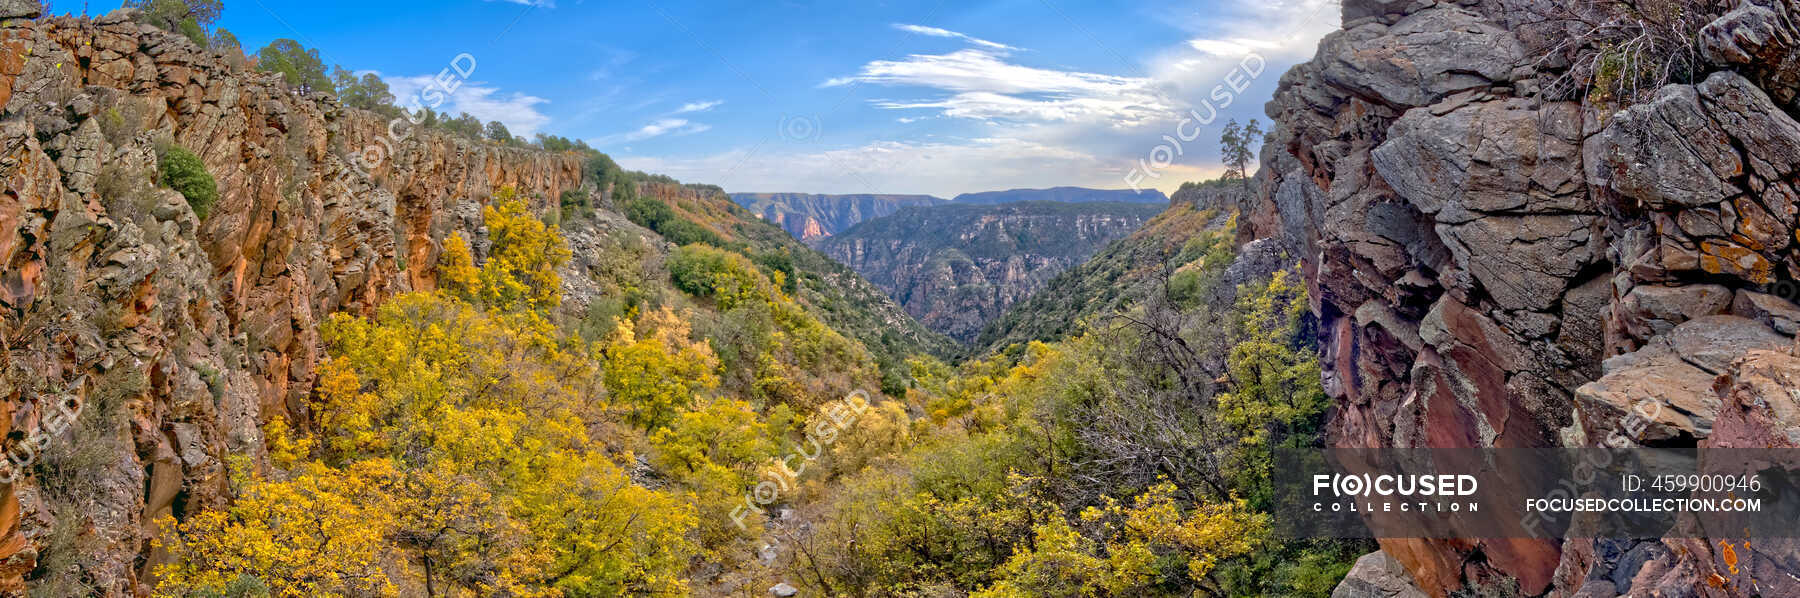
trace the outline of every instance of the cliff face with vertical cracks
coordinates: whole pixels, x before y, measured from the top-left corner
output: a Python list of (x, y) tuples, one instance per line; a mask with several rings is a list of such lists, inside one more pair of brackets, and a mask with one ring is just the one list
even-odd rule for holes
[[(496, 189), (510, 185), (535, 198), (552, 198), (581, 183), (578, 158), (494, 146), (401, 127), (396, 138), (384, 118), (342, 107), (327, 95), (295, 96), (273, 76), (229, 63), (180, 37), (137, 24), (125, 12), (92, 21), (60, 18), (32, 21), (21, 11), (0, 30), (0, 362), (0, 430), (18, 475), (0, 486), (0, 594), (17, 594), (26, 575), (80, 578), (99, 595), (144, 595), (147, 570), (160, 559), (151, 542), (157, 518), (221, 502), (232, 462), (262, 463), (261, 424), (306, 409), (320, 350), (314, 324), (333, 311), (365, 312), (388, 295), (435, 286), (432, 274), (441, 240), (452, 230), (477, 231), (480, 207)], [(179, 194), (156, 185), (157, 143), (175, 143), (198, 154), (218, 183), (220, 198), (202, 220)], [(377, 164), (366, 169), (351, 166), (359, 152)], [(61, 557), (42, 562), (52, 544)]]
[[(1279, 238), (1302, 253), (1323, 329), (1326, 386), (1336, 403), (1329, 425), (1331, 443), (1342, 447), (1794, 446), (1800, 361), (1794, 357), (1800, 254), (1795, 230), (1800, 147), (1795, 66), (1800, 63), (1800, 2), (1755, 0), (1722, 8), (1708, 2), (1645, 2), (1641, 13), (1606, 14), (1610, 3), (1551, 3), (1532, 0), (1344, 0), (1343, 29), (1324, 38), (1314, 59), (1287, 72), (1266, 112), (1279, 124), (1264, 150), (1261, 194), (1244, 208), (1246, 238)], [(1694, 596), (1799, 595), (1795, 544), (1771, 541), (1731, 550), (1709, 540), (1504, 541), (1388, 539), (1380, 544), (1427, 595)], [(1580, 68), (1610, 59), (1605, 44), (1585, 41), (1593, 25), (1545, 16), (1575, 4), (1592, 7), (1598, 23), (1658, 14), (1692, 21), (1693, 68), (1633, 94), (1607, 97), (1605, 71)], [(1390, 586), (1393, 580), (1356, 578), (1339, 592)]]

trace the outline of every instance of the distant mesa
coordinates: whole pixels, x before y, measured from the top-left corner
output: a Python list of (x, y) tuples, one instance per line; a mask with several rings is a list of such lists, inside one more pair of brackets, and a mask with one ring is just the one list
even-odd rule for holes
[(1128, 189), (1106, 190), (1075, 187), (1054, 187), (1046, 189), (1018, 189), (961, 194), (954, 198), (954, 202), (962, 204), (999, 204), (1026, 201), (1052, 201), (1066, 203), (1114, 202), (1168, 204), (1169, 199), (1160, 191), (1149, 189), (1138, 191)]
[(876, 194), (741, 193), (729, 194), (732, 200), (767, 221), (777, 224), (796, 238), (809, 243), (841, 233), (862, 222), (891, 215), (905, 207), (926, 207), (950, 204), (975, 205), (992, 205), (1030, 201), (1048, 201), (1066, 203), (1122, 202), (1127, 203), (1167, 204), (1169, 200), (1161, 191), (1106, 190), (1075, 187), (1055, 187), (1046, 189), (1019, 189), (961, 194), (951, 201), (928, 195)]
[(860, 194), (834, 195), (795, 193), (732, 193), (731, 199), (765, 220), (779, 225), (796, 238), (808, 242), (840, 233), (863, 221), (890, 215), (905, 207), (928, 206), (948, 203), (943, 199), (926, 195)]

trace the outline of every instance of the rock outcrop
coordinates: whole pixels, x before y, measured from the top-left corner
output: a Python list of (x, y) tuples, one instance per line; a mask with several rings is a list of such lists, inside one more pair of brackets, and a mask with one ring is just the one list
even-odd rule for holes
[[(11, 20), (0, 32), (0, 275), (0, 429), (19, 475), (0, 487), (0, 595), (18, 595), (27, 573), (81, 580), (87, 595), (148, 595), (142, 582), (161, 557), (152, 547), (158, 518), (217, 504), (225, 498), (228, 464), (242, 457), (252, 468), (264, 461), (261, 426), (278, 416), (301, 422), (321, 353), (315, 325), (333, 311), (365, 312), (396, 292), (434, 288), (433, 271), (442, 238), (458, 229), (480, 239), (480, 207), (497, 188), (513, 186), (532, 198), (552, 198), (581, 183), (578, 158), (496, 146), (399, 126), (371, 113), (343, 108), (329, 95), (295, 95), (273, 75), (249, 71), (182, 38), (137, 23), (124, 11), (99, 19)], [(180, 144), (199, 156), (218, 183), (219, 199), (203, 220), (179, 194), (156, 186), (158, 144)], [(39, 551), (53, 544), (66, 559), (39, 563)]]
[[(1287, 71), (1267, 112), (1277, 123), (1263, 154), (1260, 195), (1244, 207), (1243, 239), (1272, 238), (1301, 251), (1321, 325), (1326, 388), (1337, 404), (1328, 423), (1330, 443), (1345, 447), (1538, 447), (1637, 444), (1663, 446), (1792, 446), (1797, 415), (1790, 391), (1800, 369), (1792, 354), (1800, 260), (1795, 182), (1800, 176), (1800, 123), (1796, 122), (1797, 3), (1785, 0), (1744, 2), (1728, 11), (1711, 2), (1681, 3), (1701, 65), (1665, 85), (1626, 95), (1591, 92), (1609, 83), (1576, 66), (1592, 63), (1607, 46), (1560, 16), (1561, 4), (1529, 0), (1344, 0), (1344, 29), (1326, 36), (1313, 60)], [(1789, 595), (1771, 587), (1795, 578), (1795, 546), (1773, 541), (1739, 549), (1728, 568), (1719, 541), (1672, 539), (1647, 542), (1387, 539), (1380, 544), (1426, 595), (1697, 596)], [(1645, 425), (1621, 425), (1634, 412), (1658, 414)], [(1624, 10), (1603, 2), (1582, 4), (1593, 11)]]

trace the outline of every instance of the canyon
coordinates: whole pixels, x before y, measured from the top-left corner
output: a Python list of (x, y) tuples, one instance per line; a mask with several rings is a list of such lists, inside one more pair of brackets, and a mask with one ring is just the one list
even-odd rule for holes
[(1041, 289), (1054, 275), (1085, 261), (1103, 246), (1132, 232), (1163, 209), (1164, 205), (1112, 203), (1070, 203), (1031, 201), (986, 205), (956, 203), (922, 208), (905, 208), (892, 215), (864, 222), (839, 234), (817, 240), (815, 246), (834, 259), (849, 266), (885, 290), (914, 317), (931, 329), (964, 342), (972, 341), (986, 325), (1016, 303)]

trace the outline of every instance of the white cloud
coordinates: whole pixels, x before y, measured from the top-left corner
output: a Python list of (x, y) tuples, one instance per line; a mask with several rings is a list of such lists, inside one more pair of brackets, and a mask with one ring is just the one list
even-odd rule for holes
[(829, 88), (854, 82), (891, 86), (923, 87), (951, 93), (936, 99), (920, 101), (875, 100), (876, 107), (901, 110), (931, 109), (947, 117), (986, 120), (1105, 123), (1114, 127), (1133, 127), (1177, 111), (1181, 104), (1158, 89), (1151, 79), (1029, 67), (1008, 62), (1003, 53), (972, 48), (941, 55), (911, 55), (901, 60), (879, 60), (866, 63), (856, 75), (828, 80), (822, 85)]
[(959, 39), (991, 50), (1004, 51), (1018, 50), (1018, 48), (995, 42), (970, 36), (962, 33), (940, 28), (910, 24), (903, 24), (897, 23), (892, 26), (899, 30), (915, 34), (936, 37)]
[(1224, 57), (1237, 57), (1260, 51), (1280, 47), (1275, 43), (1267, 41), (1242, 38), (1236, 38), (1228, 40), (1212, 39), (1191, 39), (1186, 43), (1194, 49), (1208, 55)]
[[(453, 116), (466, 112), (484, 121), (500, 121), (515, 135), (530, 137), (549, 123), (550, 118), (536, 109), (538, 105), (548, 103), (547, 99), (517, 92), (503, 93), (498, 88), (475, 81), (464, 81), (433, 110)], [(434, 74), (417, 76), (384, 78), (401, 106), (411, 108), (421, 104), (430, 107), (427, 97), (419, 95), (429, 88), (442, 91), (443, 87), (436, 84)]]
[[(555, 8), (554, 0), (498, 0), (505, 2), (529, 6), (547, 8)], [(491, 2), (496, 0), (483, 0)]]
[[(1173, 164), (1141, 179), (1143, 186), (1172, 191), (1184, 181), (1214, 179), (1221, 171), (1214, 143), (1225, 120), (1261, 118), (1266, 95), (1287, 67), (1310, 58), (1321, 36), (1338, 27), (1338, 0), (1224, 0), (1207, 6), (1208, 18), (1194, 19), (1192, 3), (1178, 2), (1161, 9), (1167, 25), (1185, 32), (1176, 43), (1133, 56), (1138, 62), (1112, 74), (1030, 65), (1014, 49), (984, 45), (954, 31), (914, 25), (894, 25), (910, 33), (969, 41), (970, 47), (946, 53), (875, 57), (850, 74), (825, 80), (819, 87), (869, 84), (898, 90), (888, 97), (869, 100), (873, 108), (896, 111), (897, 127), (925, 119), (963, 124), (964, 138), (932, 137), (911, 141), (874, 141), (839, 149), (806, 149), (778, 143), (700, 156), (664, 157), (620, 156), (619, 162), (629, 168), (665, 173), (689, 181), (717, 183), (732, 191), (760, 191), (928, 193), (943, 196), (978, 190), (1069, 185), (1110, 188), (1129, 187), (1125, 178), (1171, 135), (1197, 135), (1183, 145)], [(1175, 125), (1208, 103), (1227, 77), (1249, 86), (1208, 126), (1177, 129)], [(1252, 77), (1242, 71), (1246, 63), (1264, 67)], [(1252, 52), (1262, 61), (1245, 61)]]
[(681, 114), (707, 111), (724, 103), (722, 100), (711, 100), (709, 101), (688, 102), (670, 114)]
[(711, 129), (710, 125), (699, 123), (693, 123), (685, 119), (675, 118), (660, 118), (636, 130), (607, 136), (594, 140), (593, 144), (602, 146), (620, 143), (628, 143), (650, 139), (667, 135), (685, 135), (703, 132)]
[[(1079, 149), (1010, 137), (988, 137), (942, 142), (876, 142), (850, 148), (790, 151), (788, 146), (772, 145), (755, 152), (741, 149), (693, 158), (614, 156), (624, 168), (667, 174), (681, 180), (719, 184), (729, 191), (802, 191), (824, 193), (925, 193), (946, 197), (977, 190), (1074, 185), (1107, 188), (1126, 188), (1122, 175), (1131, 166), (1127, 160), (1098, 156)], [(1171, 189), (1185, 179), (1170, 175)]]

